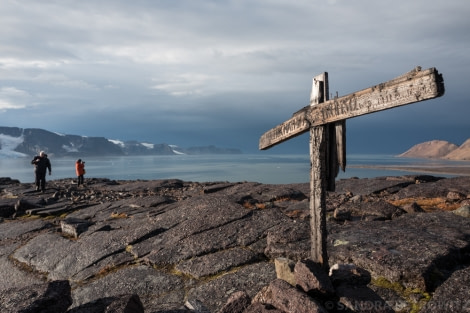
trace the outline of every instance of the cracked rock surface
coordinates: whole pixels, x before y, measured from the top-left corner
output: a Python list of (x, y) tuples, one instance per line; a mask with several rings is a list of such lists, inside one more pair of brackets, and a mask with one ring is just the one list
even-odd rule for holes
[[(310, 249), (309, 202), (309, 184), (270, 185), (251, 182), (187, 182), (175, 179), (147, 181), (114, 181), (106, 179), (89, 179), (79, 188), (70, 180), (49, 180), (46, 193), (35, 192), (32, 185), (0, 177), (0, 293), (4, 294), (52, 281), (69, 282), (71, 290), (70, 312), (86, 312), (92, 304), (104, 303), (125, 294), (137, 294), (146, 312), (161, 312), (181, 309), (187, 300), (196, 299), (212, 312), (217, 312), (235, 292), (243, 291), (251, 298), (277, 278), (273, 259), (286, 258), (297, 261), (308, 258)], [(429, 176), (403, 176), (368, 179), (347, 179), (338, 181), (336, 191), (328, 194), (327, 201), (329, 266), (338, 263), (353, 263), (372, 274), (371, 288), (398, 312), (407, 312), (417, 305), (432, 307), (434, 293), (436, 301), (447, 295), (441, 288), (451, 289), (456, 302), (467, 290), (468, 279), (461, 284), (459, 277), (467, 277), (470, 261), (470, 219), (457, 215), (452, 212), (470, 204), (470, 177), (440, 178)], [(2, 298), (0, 311), (6, 308)]]

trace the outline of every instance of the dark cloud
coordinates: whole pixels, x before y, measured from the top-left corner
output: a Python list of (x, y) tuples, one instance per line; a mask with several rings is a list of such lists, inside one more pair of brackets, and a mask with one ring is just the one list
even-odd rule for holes
[[(257, 151), (259, 135), (290, 117), (292, 113), (308, 104), (312, 77), (324, 71), (329, 71), (331, 93), (343, 95), (387, 81), (420, 65), (424, 68), (435, 67), (444, 75), (446, 90), (444, 97), (348, 121), (348, 150), (368, 153), (376, 151), (398, 152), (423, 140), (441, 139), (459, 143), (470, 136), (466, 91), (470, 49), (470, 6), (462, 1), (433, 3), (423, 0), (394, 2), (394, 6), (376, 1), (297, 1), (293, 3), (277, 1), (136, 1), (42, 1), (0, 2), (0, 109), (6, 126), (40, 127), (63, 133), (163, 142), (185, 146), (207, 144), (241, 148), (250, 152)], [(272, 149), (271, 152), (308, 152), (308, 137), (304, 135)]]

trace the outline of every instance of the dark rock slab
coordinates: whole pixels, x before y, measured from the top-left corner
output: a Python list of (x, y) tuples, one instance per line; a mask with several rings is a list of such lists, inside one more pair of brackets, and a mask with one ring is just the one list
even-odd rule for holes
[(206, 194), (217, 192), (227, 188), (231, 187), (235, 185), (235, 183), (226, 183), (228, 182), (224, 183), (209, 184), (205, 186), (204, 187), (203, 192)]
[(17, 201), (16, 199), (8, 198), (4, 199), (0, 199), (0, 217), (12, 217), (15, 212), (15, 204)]
[(38, 207), (38, 205), (37, 204), (29, 203), (29, 202), (22, 199), (19, 199), (15, 204), (15, 217), (23, 215), (29, 210)]
[[(386, 301), (387, 305), (396, 312), (409, 312), (413, 309), (416, 310), (424, 305), (419, 301), (423, 301), (424, 297), (419, 290), (416, 294), (420, 296), (414, 297), (413, 293), (406, 294), (403, 290), (407, 290), (403, 287), (398, 290), (393, 289), (395, 288), (390, 288), (390, 286), (377, 286), (376, 284), (372, 284), (368, 286), (377, 295)], [(413, 294), (413, 298), (409, 297)]]
[[(168, 237), (175, 229), (181, 229), (179, 225), (170, 231), (166, 232), (162, 235), (169, 239), (161, 241), (166, 243), (154, 247), (152, 252), (144, 257), (147, 261), (153, 264), (164, 265), (174, 263), (194, 257), (199, 256), (221, 250), (233, 248), (237, 246), (246, 247), (266, 236), (268, 231), (273, 227), (282, 223), (287, 219), (282, 213), (277, 210), (263, 210), (245, 211), (245, 215), (241, 218), (225, 224), (214, 227), (212, 227), (210, 222), (206, 223), (202, 229), (192, 235), (174, 242)], [(194, 224), (198, 224), (200, 220), (195, 220)]]
[(395, 198), (419, 198), (417, 197), (426, 198), (430, 198), (439, 197), (446, 198), (449, 192), (457, 192), (466, 195), (469, 193), (470, 187), (470, 177), (466, 176), (458, 177), (444, 179), (440, 179), (436, 181), (432, 181), (424, 183), (415, 184), (411, 184), (405, 188), (401, 189), (394, 194)]
[(93, 220), (106, 221), (114, 218), (117, 216), (134, 216), (142, 214), (151, 215), (152, 208), (165, 204), (174, 202), (174, 201), (166, 197), (151, 195), (153, 196), (135, 198), (121, 199), (111, 202), (106, 202), (94, 205), (89, 207), (85, 210), (76, 211), (68, 215), (68, 217), (88, 220), (95, 221)]
[(210, 313), (210, 312), (205, 306), (202, 302), (196, 299), (188, 299), (185, 303), (185, 307), (188, 308), (191, 312), (204, 313)]
[(405, 214), (404, 210), (389, 203), (381, 199), (370, 199), (369, 201), (363, 202), (357, 202), (357, 203), (349, 201), (340, 206), (338, 209), (342, 210), (346, 210), (351, 213), (349, 219), (368, 220), (389, 220), (399, 216)]
[(34, 313), (65, 313), (72, 303), (71, 293), (71, 289), (68, 281), (53, 281), (48, 283), (33, 285), (21, 288), (15, 288), (3, 291), (0, 295), (0, 311), (3, 313), (15, 312)]
[[(13, 255), (14, 259), (38, 271), (46, 273), (50, 279), (70, 279), (79, 272), (96, 264), (101, 260), (111, 256), (125, 251), (126, 245), (122, 240), (124, 233), (123, 229), (112, 232), (96, 232), (91, 236), (84, 237), (79, 240), (71, 240), (63, 237), (58, 233), (51, 233), (39, 235), (17, 250)], [(93, 267), (96, 275), (103, 268)]]
[(184, 302), (184, 290), (185, 284), (183, 278), (156, 270), (150, 267), (144, 266), (135, 266), (121, 269), (115, 272), (113, 271), (99, 279), (78, 288), (73, 291), (73, 307), (78, 307), (101, 298), (114, 297), (119, 297), (123, 294), (137, 294), (146, 310), (150, 312), (153, 310), (168, 308), (174, 309), (181, 307)]
[(309, 201), (306, 199), (303, 200), (278, 200), (273, 203), (274, 207), (280, 208), (283, 213), (288, 217), (295, 218), (306, 219), (310, 217)]
[(285, 313), (284, 311), (274, 308), (269, 304), (265, 304), (257, 302), (252, 304), (248, 307), (247, 307), (245, 311), (242, 312), (246, 313)]
[(470, 312), (470, 266), (456, 271), (440, 286), (436, 290), (432, 298), (420, 312), (425, 313), (433, 313), (464, 312)]
[(178, 179), (165, 179), (163, 180), (148, 180), (125, 181), (119, 182), (109, 185), (107, 189), (121, 192), (140, 193), (147, 191), (156, 192), (164, 190), (169, 190), (173, 189), (176, 190), (180, 190), (184, 187), (192, 184)]
[(47, 221), (36, 219), (31, 219), (29, 220), (6, 220), (0, 224), (0, 240), (4, 240), (18, 238), (22, 237), (28, 234), (28, 233), (32, 233), (48, 227), (50, 226), (50, 223)]
[(212, 312), (215, 312), (223, 306), (227, 301), (230, 295), (238, 291), (245, 291), (251, 298), (263, 288), (276, 278), (275, 270), (273, 264), (263, 262), (250, 265), (243, 267), (237, 271), (228, 273), (216, 279), (205, 282), (189, 290), (188, 297), (202, 301), (207, 308)]
[(393, 313), (394, 311), (386, 302), (371, 289), (366, 286), (361, 285), (357, 286), (350, 285), (346, 284), (342, 284), (336, 288), (337, 297), (340, 298), (336, 304), (337, 311), (344, 312), (360, 312)]
[[(68, 180), (51, 181), (45, 194), (34, 192), (31, 184), (4, 185), (0, 198), (10, 197), (41, 208), (46, 217), (6, 219), (0, 225), (0, 290), (25, 287), (40, 282), (43, 278), (69, 280), (75, 302), (70, 313), (101, 312), (114, 302), (138, 295), (146, 312), (189, 312), (183, 305), (185, 300), (201, 301), (212, 312), (219, 310), (236, 291), (245, 291), (250, 298), (276, 278), (272, 259), (283, 256), (296, 261), (310, 257), (309, 184), (267, 185), (249, 182), (237, 183), (198, 183), (175, 180), (147, 181), (111, 181), (104, 179), (89, 179), (84, 187), (79, 189)], [(376, 294), (360, 289), (369, 297), (380, 296), (396, 310), (404, 310), (411, 303), (421, 303), (425, 291), (439, 295), (441, 286), (458, 284), (450, 275), (469, 264), (470, 220), (449, 212), (407, 214), (386, 201), (421, 195), (437, 195), (458, 206), (466, 205), (464, 197), (470, 193), (470, 179), (442, 179), (420, 176), (404, 176), (392, 178), (339, 180), (337, 192), (329, 192), (327, 200), (329, 264), (353, 263), (371, 273), (373, 283), (368, 285)], [(71, 236), (61, 229), (61, 222), (74, 219), (90, 224), (76, 236)], [(414, 302), (384, 285), (376, 287), (377, 278), (416, 291)], [(349, 281), (334, 280), (334, 287), (345, 283), (363, 286), (371, 277), (358, 274)], [(259, 303), (248, 306), (247, 310), (276, 311), (273, 306)], [(53, 209), (67, 206), (71, 209), (66, 217), (56, 215)], [(336, 209), (344, 213), (340, 219), (331, 218)], [(345, 296), (353, 307), (361, 302)], [(336, 305), (338, 301), (327, 296), (327, 300)], [(419, 209), (410, 208), (409, 213)]]
[[(159, 262), (159, 255), (163, 255), (163, 264), (171, 263), (175, 260), (180, 260), (194, 255), (185, 247), (183, 247), (183, 241), (190, 245), (191, 238), (208, 230), (212, 230), (216, 233), (218, 228), (237, 220), (250, 213), (249, 211), (223, 198), (209, 199), (196, 197), (193, 201), (184, 201), (180, 204), (176, 204), (170, 205), (164, 213), (159, 214), (152, 218), (151, 223), (166, 230), (157, 235), (133, 244), (132, 251), (136, 256), (141, 256), (151, 254), (155, 256), (155, 262)], [(211, 243), (206, 240), (206, 242), (197, 242), (196, 245), (210, 245)], [(186, 255), (180, 256), (180, 252)], [(154, 259), (151, 256), (149, 260)]]
[(467, 255), (470, 249), (470, 220), (460, 218), (449, 212), (439, 212), (435, 213), (404, 215), (394, 220), (382, 222), (365, 222), (347, 223), (343, 225), (332, 225), (328, 240), (329, 263), (353, 263), (371, 272), (373, 277), (384, 277), (392, 282), (399, 282), (408, 287), (417, 288), (424, 291), (431, 291), (445, 279), (448, 271), (452, 271), (455, 266), (467, 262)]
[(251, 304), (251, 299), (246, 292), (242, 291), (239, 291), (232, 294), (231, 294), (226, 303), (218, 312), (219, 313), (243, 313), (247, 307)]
[(308, 313), (326, 313), (328, 312), (320, 303), (283, 280), (279, 279), (274, 280), (253, 299), (253, 302), (259, 302), (264, 304), (268, 304), (281, 311), (285, 312)]
[(263, 204), (280, 200), (296, 200), (300, 201), (309, 198), (309, 184), (292, 184), (286, 185), (282, 184), (278, 185), (264, 184), (249, 182), (250, 183), (237, 184), (230, 188), (225, 189), (220, 193), (230, 198), (231, 200), (243, 205), (254, 205), (258, 203)]
[(330, 278), (332, 283), (336, 286), (343, 284), (356, 285), (368, 285), (371, 281), (371, 276), (368, 271), (353, 264), (335, 264), (330, 267), (329, 272)]
[(106, 307), (105, 313), (112, 313), (116, 312), (129, 313), (144, 313), (144, 308), (142, 303), (138, 295), (134, 294), (130, 295), (121, 295), (117, 300), (112, 302), (111, 304)]
[(297, 261), (302, 259), (306, 259), (310, 257), (310, 228), (308, 220), (289, 220), (269, 230), (267, 237), (267, 245), (265, 251), (265, 255), (272, 259), (281, 258), (285, 258)]
[(101, 298), (91, 302), (78, 306), (75, 307), (67, 311), (67, 313), (101, 313), (105, 312), (106, 308), (114, 301), (116, 301), (117, 297), (108, 297), (106, 298)]
[(20, 181), (16, 179), (13, 179), (9, 177), (0, 177), (0, 187), (2, 187), (6, 185), (19, 184), (20, 184)]
[(309, 259), (301, 260), (296, 263), (294, 270), (296, 285), (300, 287), (304, 292), (309, 294), (330, 295), (334, 294), (334, 289), (331, 281), (324, 269), (318, 264)]
[[(75, 243), (54, 233), (45, 233), (37, 236), (32, 239), (25, 245), (15, 251), (12, 256), (13, 259), (39, 272), (47, 273), (49, 279), (68, 279), (70, 272), (64, 260), (70, 255), (70, 253), (74, 248)], [(77, 260), (75, 260), (69, 263), (76, 263)]]
[(413, 202), (408, 204), (407, 204), (402, 207), (402, 209), (408, 213), (421, 213), (426, 212), (422, 209), (423, 208), (416, 203), (417, 202)]
[(132, 244), (161, 232), (161, 228), (150, 221), (147, 217), (139, 218), (118, 215), (114, 219), (110, 216), (107, 223), (97, 222), (85, 232), (81, 234), (78, 240), (72, 240), (62, 237), (60, 233), (55, 233), (40, 235), (34, 238), (15, 252), (14, 258), (39, 271), (47, 273), (50, 279), (69, 279), (80, 273), (79, 278), (90, 277), (98, 273), (103, 267), (116, 266), (116, 255), (121, 254), (126, 257), (120, 259), (124, 262), (135, 258), (126, 251)]
[(39, 275), (35, 275), (30, 271), (26, 268), (22, 268), (13, 262), (10, 258), (10, 255), (22, 244), (19, 242), (13, 242), (7, 243), (4, 240), (0, 246), (0, 294), (5, 290), (13, 288), (22, 288), (30, 285), (43, 283), (44, 279)]
[(241, 266), (245, 264), (253, 262), (257, 259), (257, 255), (251, 250), (239, 248), (234, 248), (232, 249), (224, 250), (199, 257), (192, 258), (176, 265), (176, 270), (199, 279), (199, 278), (220, 273), (225, 272), (235, 267)]
[(67, 205), (63, 203), (57, 203), (53, 205), (49, 205), (42, 208), (37, 208), (25, 210), (28, 215), (37, 215), (45, 217), (51, 216), (55, 216), (60, 215), (64, 213), (70, 212), (76, 209), (75, 207), (69, 204)]
[(357, 179), (352, 178), (350, 179), (341, 179), (336, 182), (336, 186), (335, 193), (346, 193), (354, 195), (364, 195), (379, 194), (383, 192), (388, 190), (388, 193), (392, 193), (410, 185), (415, 184), (417, 178), (413, 176), (401, 176), (399, 177), (379, 177), (371, 179), (367, 178)]

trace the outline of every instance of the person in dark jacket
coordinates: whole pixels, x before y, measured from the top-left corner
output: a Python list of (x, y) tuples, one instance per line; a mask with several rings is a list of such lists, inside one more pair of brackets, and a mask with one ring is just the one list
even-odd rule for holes
[(51, 165), (50, 161), (47, 156), (47, 154), (43, 151), (41, 151), (39, 155), (34, 157), (32, 161), (31, 162), (35, 167), (35, 179), (36, 191), (42, 190), (43, 193), (45, 191), (46, 183), (46, 173), (48, 169), (49, 171), (49, 175), (51, 175)]

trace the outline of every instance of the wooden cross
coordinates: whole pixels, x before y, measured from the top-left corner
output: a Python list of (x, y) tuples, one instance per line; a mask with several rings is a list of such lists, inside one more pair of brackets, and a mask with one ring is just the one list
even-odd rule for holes
[(259, 149), (264, 150), (310, 130), (310, 161), (311, 165), (310, 178), (310, 214), (311, 236), (311, 259), (328, 269), (326, 218), (326, 192), (335, 190), (335, 180), (340, 166), (345, 171), (346, 163), (345, 138), (346, 132), (345, 123), (346, 119), (392, 108), (439, 97), (444, 94), (444, 85), (442, 75), (434, 68), (422, 71), (420, 67), (416, 67), (415, 69), (387, 82), (344, 96), (329, 100), (328, 74), (326, 72), (313, 78), (311, 97), (309, 105), (294, 113), (290, 119), (263, 134), (259, 141)]

